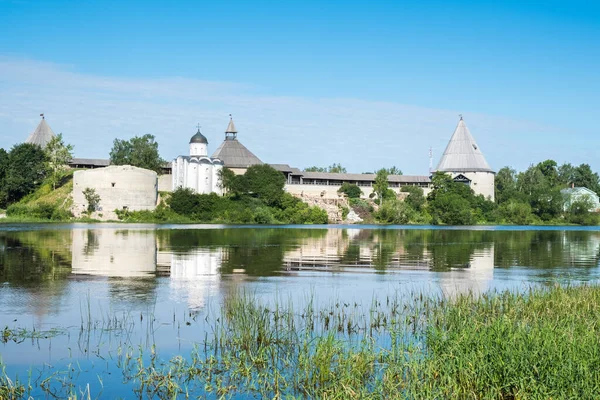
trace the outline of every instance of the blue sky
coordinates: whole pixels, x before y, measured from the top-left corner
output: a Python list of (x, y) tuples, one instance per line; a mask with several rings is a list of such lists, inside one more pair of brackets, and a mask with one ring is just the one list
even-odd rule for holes
[(146, 133), (155, 134), (165, 159), (187, 153), (187, 142), (198, 122), (210, 142), (209, 151), (217, 148), (231, 112), (240, 131), (239, 139), (264, 161), (302, 167), (340, 162), (352, 172), (363, 172), (394, 164), (409, 174), (427, 174), (429, 146), (433, 147), (435, 167), (461, 112), (493, 169), (511, 165), (519, 170), (550, 157), (560, 162), (588, 163), (597, 170), (598, 125), (595, 117), (600, 107), (600, 3), (591, 1), (497, 2), (440, 1), (300, 2), (202, 2), (198, 1), (158, 2), (0, 1), (0, 148), (23, 141), (36, 125), (42, 111), (53, 129), (75, 145), (76, 157), (107, 157), (114, 138), (128, 138)]

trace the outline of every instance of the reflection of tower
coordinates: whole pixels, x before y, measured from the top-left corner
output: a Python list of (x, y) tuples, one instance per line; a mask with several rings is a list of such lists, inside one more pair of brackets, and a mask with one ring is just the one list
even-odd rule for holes
[(112, 277), (132, 277), (153, 275), (156, 269), (156, 245), (155, 232), (151, 230), (138, 231), (110, 229), (75, 229), (71, 232), (73, 236), (72, 247), (72, 274), (98, 275)]
[(452, 270), (438, 273), (439, 284), (442, 291), (445, 296), (452, 297), (462, 293), (467, 293), (471, 291), (475, 294), (480, 294), (486, 291), (490, 282), (493, 280), (494, 272), (494, 244), (492, 243), (489, 248), (478, 250), (477, 249), (471, 257), (470, 262), (464, 267), (453, 268)]
[(170, 273), (171, 281), (170, 285), (179, 296), (183, 294), (187, 297), (186, 301), (191, 309), (196, 310), (204, 307), (207, 297), (218, 292), (220, 278), (219, 271), (223, 258), (223, 252), (221, 248), (216, 249), (199, 249), (191, 253), (185, 254), (172, 254)]

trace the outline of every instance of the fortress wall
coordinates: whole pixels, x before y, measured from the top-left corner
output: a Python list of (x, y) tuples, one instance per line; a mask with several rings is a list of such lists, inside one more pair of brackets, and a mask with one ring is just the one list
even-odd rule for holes
[(100, 197), (99, 213), (104, 214), (99, 218), (108, 219), (117, 219), (114, 210), (126, 208), (133, 211), (144, 210), (155, 210), (158, 193), (158, 180), (156, 172), (131, 166), (110, 166), (103, 168), (88, 170), (75, 171), (73, 181), (73, 212), (75, 216), (79, 216), (86, 211), (88, 205), (83, 192), (86, 188), (93, 188)]
[(158, 178), (158, 191), (168, 192), (172, 192), (173, 190), (173, 182), (174, 176), (170, 174), (167, 174), (163, 175), (159, 175)]
[[(289, 193), (298, 196), (323, 197), (321, 198), (335, 199), (340, 197), (337, 192), (341, 185), (321, 185), (299, 184), (285, 184), (285, 190)], [(360, 186), (362, 192), (361, 198), (369, 198), (369, 195), (373, 192), (373, 188), (368, 186)], [(391, 188), (395, 193), (400, 194), (400, 187)], [(431, 190), (430, 188), (423, 188), (425, 197)]]

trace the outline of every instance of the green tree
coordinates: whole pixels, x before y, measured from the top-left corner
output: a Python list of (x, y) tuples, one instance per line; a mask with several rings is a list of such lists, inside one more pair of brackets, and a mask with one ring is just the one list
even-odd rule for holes
[(331, 165), (328, 168), (327, 172), (332, 173), (346, 173), (347, 171), (345, 167), (344, 167), (339, 163), (335, 163)]
[(244, 176), (248, 186), (248, 191), (255, 197), (259, 198), (265, 203), (269, 205), (277, 204), (280, 200), (284, 192), (285, 178), (283, 174), (270, 166), (266, 164), (261, 164), (249, 167)]
[(315, 166), (309, 167), (304, 169), (305, 172), (313, 172), (334, 173), (346, 173), (347, 171), (345, 167), (344, 167), (339, 163), (334, 163), (328, 167), (321, 167)]
[(46, 163), (46, 155), (40, 146), (26, 143), (13, 146), (9, 154), (5, 178), (6, 202), (9, 204), (18, 201), (27, 194), (31, 193), (39, 187), (47, 176)]
[(558, 171), (559, 183), (564, 186), (568, 186), (572, 183), (574, 182), (574, 178), (575, 168), (569, 163), (563, 163), (558, 169)]
[(531, 223), (532, 219), (532, 211), (531, 207), (528, 203), (519, 201), (514, 199), (511, 199), (501, 204), (498, 211), (500, 216), (501, 222), (505, 222), (517, 225), (527, 225)]
[(401, 188), (401, 192), (409, 193), (407, 197), (405, 198), (405, 202), (415, 210), (419, 212), (422, 211), (426, 201), (423, 189), (417, 186), (404, 186)]
[(575, 186), (580, 187), (585, 187), (599, 194), (600, 194), (600, 188), (599, 177), (597, 173), (593, 172), (588, 164), (582, 164), (574, 169), (573, 174), (573, 178), (572, 182)]
[(9, 154), (2, 148), (0, 148), (0, 208), (5, 208), (7, 205), (6, 178), (9, 165)]
[(87, 209), (88, 214), (90, 214), (98, 209), (101, 200), (100, 196), (96, 193), (95, 189), (87, 187), (82, 192), (88, 204)]
[(129, 140), (125, 140), (115, 139), (110, 154), (110, 162), (114, 165), (130, 165), (151, 170), (160, 173), (165, 161), (159, 156), (158, 145), (153, 135), (147, 134), (140, 137), (136, 136)]
[(344, 182), (338, 190), (338, 193), (342, 193), (346, 194), (348, 198), (358, 198), (362, 195), (362, 191), (358, 185), (345, 182)]
[(568, 221), (575, 224), (584, 225), (598, 225), (598, 214), (595, 212), (590, 212), (593, 208), (593, 203), (592, 199), (588, 196), (582, 196), (570, 204), (567, 210), (566, 216)]
[(185, 188), (179, 187), (172, 193), (168, 201), (169, 205), (173, 211), (180, 215), (187, 216), (191, 216), (196, 210), (200, 202), (199, 195), (189, 188)]
[(44, 149), (46, 156), (46, 160), (47, 168), (49, 172), (49, 176), (54, 190), (56, 186), (64, 176), (68, 168), (67, 165), (73, 158), (73, 147), (70, 143), (65, 145), (63, 141), (62, 133), (60, 133), (53, 137)]
[(230, 169), (224, 166), (218, 173), (221, 188), (228, 192), (232, 193), (238, 190), (236, 179), (236, 174)]
[(433, 189), (428, 196), (428, 207), (434, 224), (441, 223), (453, 225), (470, 225), (476, 222), (476, 214), (483, 215), (486, 210), (482, 210), (480, 207), (487, 209), (488, 206), (485, 199), (476, 197), (470, 187), (462, 183), (455, 182), (450, 175), (440, 172), (436, 172), (432, 178), (432, 183)]
[(328, 172), (326, 167), (311, 166), (304, 169), (304, 172)]
[(450, 192), (442, 195), (436, 196), (435, 200), (430, 202), (431, 212), (433, 223), (436, 224), (440, 222), (449, 225), (471, 225), (476, 222), (469, 201), (457, 193)]
[(381, 168), (383, 169), (378, 170), (376, 174), (375, 181), (373, 185), (373, 191), (377, 196), (380, 201), (384, 198), (384, 195), (387, 191), (389, 186), (388, 179), (388, 172), (385, 168)]
[[(517, 188), (522, 194), (525, 200), (530, 204), (533, 213), (543, 220), (549, 221), (559, 216), (562, 212), (563, 199), (560, 190), (560, 186), (553, 186), (549, 183), (554, 178), (553, 173), (549, 172), (550, 179), (536, 166), (532, 165), (525, 171), (518, 174), (517, 179)], [(548, 175), (548, 169), (546, 171)]]
[(389, 176), (390, 175), (403, 175), (402, 171), (398, 168), (395, 166), (393, 166), (389, 168), (385, 168)]
[(501, 204), (509, 200), (517, 197), (517, 178), (516, 171), (507, 166), (508, 167), (504, 167), (498, 171), (495, 177), (495, 200), (497, 204)]
[(416, 219), (416, 211), (407, 203), (393, 199), (384, 201), (375, 216), (378, 221), (389, 224), (408, 224)]
[(559, 182), (559, 173), (557, 163), (553, 160), (545, 160), (536, 166), (545, 177), (548, 183), (551, 187), (555, 187)]

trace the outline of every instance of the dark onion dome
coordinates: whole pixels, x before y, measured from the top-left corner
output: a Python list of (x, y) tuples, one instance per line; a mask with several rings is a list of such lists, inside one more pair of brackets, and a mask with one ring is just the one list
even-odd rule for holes
[(197, 133), (193, 136), (191, 138), (189, 143), (191, 144), (194, 143), (199, 143), (208, 144), (207, 138), (201, 133), (199, 129), (198, 129)]

